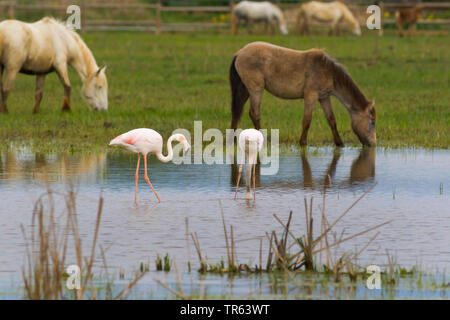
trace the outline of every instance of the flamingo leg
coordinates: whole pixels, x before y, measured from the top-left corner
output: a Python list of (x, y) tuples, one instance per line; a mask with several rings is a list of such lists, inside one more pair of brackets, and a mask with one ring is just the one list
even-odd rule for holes
[(138, 175), (139, 171), (140, 159), (141, 154), (139, 152), (138, 154), (138, 160), (136, 169), (135, 180), (135, 196), (134, 201), (136, 205), (137, 201), (137, 197), (138, 181), (139, 180)]
[(147, 157), (148, 156), (144, 155), (144, 159), (145, 173), (145, 179), (146, 181), (149, 185), (153, 191), (158, 200), (158, 202), (162, 202), (161, 201), (156, 191), (152, 185), (148, 177), (147, 172)]
[(239, 169), (238, 177), (237, 182), (234, 198), (235, 200), (236, 198), (239, 187), (240, 180), (242, 172), (243, 164), (240, 164)]
[(242, 152), (241, 165), (240, 163), (238, 177), (235, 193), (234, 198), (235, 200), (236, 198), (239, 187), (239, 184), (242, 172), (244, 157), (244, 152)]
[(255, 175), (256, 161), (253, 165), (253, 196), (255, 201), (256, 199), (256, 187), (255, 189), (256, 184), (255, 179), (256, 181)]
[(253, 157), (250, 150), (246, 152), (247, 161), (246, 159), (246, 197), (245, 195), (246, 200), (248, 200), (252, 199), (251, 191), (252, 181), (252, 161)]

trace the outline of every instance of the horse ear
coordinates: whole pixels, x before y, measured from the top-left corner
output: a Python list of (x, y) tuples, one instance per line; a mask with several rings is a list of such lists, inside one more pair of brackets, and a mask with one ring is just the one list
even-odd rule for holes
[(102, 67), (97, 70), (96, 74), (97, 76), (101, 73), (103, 72), (103, 74), (106, 70), (106, 65)]
[(375, 108), (375, 100), (372, 100), (371, 105), (369, 109), (369, 113), (372, 119), (377, 119), (377, 116)]

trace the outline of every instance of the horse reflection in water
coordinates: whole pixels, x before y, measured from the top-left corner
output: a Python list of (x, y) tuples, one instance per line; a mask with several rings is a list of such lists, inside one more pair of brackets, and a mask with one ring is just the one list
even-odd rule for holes
[[(333, 153), (332, 158), (321, 178), (314, 179), (313, 175), (313, 171), (307, 157), (307, 152), (304, 150), (300, 153), (302, 169), (302, 176), (301, 180), (296, 182), (288, 181), (281, 182), (280, 180), (272, 181), (268, 178), (266, 183), (261, 184), (261, 166), (260, 162), (257, 163), (255, 173), (257, 187), (264, 187), (291, 188), (320, 189), (326, 186), (327, 188), (337, 184), (341, 187), (350, 187), (359, 184), (373, 181), (375, 177), (376, 157), (376, 148), (371, 148), (363, 147), (353, 161), (351, 165), (348, 177), (340, 181), (335, 181), (335, 175), (340, 158), (342, 154), (341, 149), (336, 149)], [(239, 166), (236, 160), (231, 166), (231, 177), (230, 186), (236, 186), (239, 170)], [(241, 186), (245, 185), (245, 181), (241, 179), (240, 184)]]
[[(375, 148), (369, 148), (363, 147), (360, 151), (358, 157), (353, 160), (348, 179), (343, 181), (336, 181), (341, 186), (350, 186), (356, 183), (372, 181), (375, 176), (376, 150)], [(301, 153), (303, 177), (303, 184), (304, 188), (316, 189), (316, 187), (324, 187), (322, 186), (331, 187), (333, 184), (334, 178), (339, 160), (341, 156), (341, 150), (337, 149), (334, 153), (331, 161), (322, 179), (318, 181), (314, 181), (311, 168), (304, 150)]]
[[(353, 160), (350, 170), (349, 177), (347, 180), (341, 181), (336, 181), (335, 184), (339, 184), (341, 186), (350, 186), (359, 182), (363, 182), (372, 181), (375, 176), (375, 172), (376, 152), (375, 148), (369, 148), (363, 147), (360, 151), (359, 156)], [(317, 187), (332, 187), (336, 170), (341, 154), (341, 150), (336, 150), (333, 154), (332, 159), (322, 179), (316, 182), (313, 178), (311, 169), (305, 152), (301, 152), (303, 177), (303, 187), (313, 189)]]
[(359, 158), (355, 159), (351, 167), (349, 182), (352, 184), (358, 182), (372, 181), (375, 176), (375, 172), (376, 152), (375, 148), (364, 148), (360, 151)]
[(106, 165), (106, 153), (92, 153), (76, 157), (72, 156), (67, 153), (59, 154), (53, 154), (33, 153), (31, 150), (15, 151), (8, 150), (0, 153), (0, 183), (16, 180), (24, 180), (24, 181), (37, 179), (43, 181), (53, 182), (70, 177), (74, 178), (78, 176), (92, 174), (99, 171), (102, 172)]

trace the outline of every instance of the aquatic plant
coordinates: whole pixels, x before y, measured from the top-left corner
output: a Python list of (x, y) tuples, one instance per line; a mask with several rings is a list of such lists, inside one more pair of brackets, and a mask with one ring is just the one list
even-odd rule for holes
[[(78, 216), (76, 208), (76, 196), (73, 186), (65, 193), (54, 192), (47, 183), (47, 190), (35, 203), (32, 216), (31, 230), (27, 233), (25, 227), (21, 225), (22, 232), (26, 242), (26, 266), (22, 266), (22, 277), (24, 288), (24, 298), (33, 300), (46, 299), (65, 299), (71, 296), (74, 299), (95, 299), (99, 296), (99, 292), (104, 292), (106, 298), (117, 299), (123, 298), (146, 272), (138, 272), (134, 279), (129, 283), (116, 295), (112, 296), (112, 281), (107, 279), (105, 288), (96, 288), (94, 284), (95, 280), (92, 268), (93, 268), (103, 207), (103, 197), (100, 196), (90, 254), (88, 257), (84, 256), (82, 249), (82, 243), (78, 225)], [(69, 235), (72, 235), (73, 249), (75, 253), (76, 261), (80, 276), (78, 285), (71, 289), (67, 288), (66, 285), (69, 275), (65, 270), (67, 253), (69, 248)], [(62, 197), (66, 210), (61, 217), (55, 218), (55, 197)], [(104, 251), (100, 246), (104, 265), (107, 266)], [(62, 226), (58, 221), (65, 217), (65, 222)]]
[[(344, 238), (343, 233), (338, 238), (334, 229), (338, 222), (363, 198), (375, 187), (375, 183), (330, 224), (326, 218), (325, 211), (326, 185), (324, 187), (321, 221), (321, 233), (315, 238), (313, 227), (313, 198), (310, 199), (309, 206), (306, 198), (304, 198), (306, 234), (299, 236), (295, 236), (290, 229), (294, 212), (290, 211), (286, 224), (275, 214), (273, 215), (283, 228), (282, 234), (278, 234), (275, 230), (264, 233), (269, 244), (266, 263), (263, 267), (262, 237), (260, 241), (259, 250), (259, 264), (252, 266), (248, 264), (239, 264), (236, 257), (236, 243), (232, 224), (228, 227), (225, 221), (223, 209), (220, 200), (219, 203), (223, 227), (226, 252), (227, 258), (226, 262), (222, 259), (216, 264), (209, 263), (204, 258), (196, 232), (189, 233), (196, 249), (200, 266), (198, 270), (201, 273), (239, 274), (244, 273), (309, 271), (333, 274), (335, 282), (339, 282), (345, 269), (351, 280), (355, 281), (359, 272), (357, 265), (352, 262), (366, 249), (379, 234), (377, 231), (359, 251), (353, 253), (345, 252), (340, 255), (331, 255), (330, 248), (337, 248), (340, 244), (377, 229), (391, 222), (391, 220), (366, 229)], [(317, 255), (326, 252), (326, 262), (319, 271), (316, 264)], [(329, 240), (329, 234), (333, 235), (334, 239), (330, 244)], [(292, 250), (295, 245), (298, 250)], [(289, 242), (290, 237), (293, 241)]]
[(167, 272), (171, 270), (172, 261), (171, 260), (168, 253), (167, 252), (163, 259), (158, 253), (155, 262), (157, 272), (158, 271), (167, 271)]

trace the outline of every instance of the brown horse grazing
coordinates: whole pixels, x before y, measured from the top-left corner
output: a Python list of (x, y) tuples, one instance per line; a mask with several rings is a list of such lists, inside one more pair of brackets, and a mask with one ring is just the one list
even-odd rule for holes
[(395, 16), (396, 24), (399, 30), (399, 35), (403, 37), (403, 27), (405, 24), (409, 24), (408, 30), (412, 36), (416, 32), (416, 27), (419, 16), (423, 11), (423, 6), (419, 5), (415, 6), (417, 7), (412, 8), (408, 8), (400, 9), (395, 12)]
[(324, 111), (333, 134), (335, 144), (343, 147), (343, 143), (338, 133), (334, 114), (332, 110), (330, 96), (334, 95), (346, 108), (350, 116), (352, 128), (363, 145), (374, 145), (376, 141), (375, 123), (376, 117), (374, 102), (369, 102), (342, 66), (334, 61), (321, 50), (315, 49), (300, 51), (285, 48), (262, 42), (254, 42), (247, 45), (236, 53), (230, 67), (230, 79), (232, 98), (232, 118), (231, 127), (235, 130), (242, 115), (244, 104), (250, 97), (250, 116), (256, 129), (260, 129), (260, 106), (262, 94), (265, 89), (275, 96), (285, 99), (295, 99), (304, 98), (305, 104), (303, 122), (303, 129), (300, 141), (300, 145), (306, 145), (308, 130), (311, 122), (313, 107), (318, 100)]

